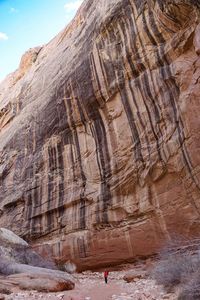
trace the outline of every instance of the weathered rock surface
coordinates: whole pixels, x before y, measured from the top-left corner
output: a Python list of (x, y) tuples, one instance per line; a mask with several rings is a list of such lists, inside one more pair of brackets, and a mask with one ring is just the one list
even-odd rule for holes
[(27, 242), (22, 239), (11, 231), (4, 228), (0, 228), (0, 274), (9, 274), (16, 273), (13, 270), (13, 265), (20, 264), (20, 268), (22, 271), (22, 265), (29, 265), (42, 268), (53, 269), (58, 269), (53, 261), (49, 260), (49, 257), (43, 258), (29, 246)]
[(36, 267), (21, 264), (13, 263), (7, 263), (2, 269), (2, 263), (1, 261), (0, 274), (3, 270), (3, 273), (7, 275), (6, 277), (0, 279), (0, 292), (6, 294), (10, 293), (17, 287), (24, 290), (35, 290), (39, 292), (57, 292), (67, 290), (72, 290), (75, 285), (73, 277), (65, 272)]
[(25, 248), (28, 247), (28, 243), (24, 240), (15, 234), (11, 231), (5, 228), (0, 228), (0, 239), (1, 247), (3, 244), (15, 246), (17, 245)]
[(146, 256), (156, 251), (164, 239), (169, 239), (172, 232), (193, 235), (198, 234), (200, 229), (200, 185), (199, 181), (200, 145), (199, 132), (200, 124), (199, 111), (200, 79), (199, 0), (172, 0), (168, 1), (152, 0), (86, 0), (71, 24), (47, 45), (36, 51), (32, 58), (22, 64), (21, 76), (10, 75), (0, 86), (0, 226), (8, 227), (18, 234), (32, 241), (42, 253), (51, 255), (64, 263), (69, 260), (83, 268), (94, 267), (130, 259), (138, 255)]
[(73, 277), (65, 272), (60, 271), (56, 269), (54, 264), (46, 260), (39, 255), (31, 249), (27, 243), (12, 232), (4, 228), (0, 228), (0, 274), (5, 276), (0, 278), (0, 292), (5, 294), (10, 293), (16, 287), (27, 290), (33, 290), (47, 292), (56, 292), (65, 290), (69, 290), (73, 289), (75, 285)]
[(123, 279), (128, 283), (133, 282), (146, 277), (147, 273), (146, 271), (142, 270), (134, 270), (130, 271), (124, 275)]
[(67, 290), (71, 290), (73, 289), (75, 285), (71, 278), (69, 279), (67, 274), (63, 272), (63, 274), (61, 275), (57, 273), (59, 272), (53, 271), (53, 274), (47, 272), (43, 272), (35, 270), (34, 273), (31, 267), (31, 272), (29, 273), (20, 273), (13, 275), (8, 276), (4, 279), (0, 281), (0, 285), (2, 284), (11, 283), (10, 292), (14, 287), (18, 287), (23, 290), (34, 290), (40, 292), (58, 292)]

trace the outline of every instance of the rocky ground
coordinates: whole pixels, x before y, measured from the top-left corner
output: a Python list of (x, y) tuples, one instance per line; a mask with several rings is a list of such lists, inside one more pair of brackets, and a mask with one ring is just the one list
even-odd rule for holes
[(152, 300), (157, 300), (166, 299), (173, 300), (177, 299), (177, 295), (173, 294), (167, 294), (163, 290), (161, 286), (157, 286), (154, 281), (149, 279), (148, 276), (145, 278), (138, 278), (141, 276), (136, 276), (133, 282), (128, 283), (124, 281), (123, 277), (128, 273), (134, 272), (134, 274), (140, 274), (141, 269), (134, 266), (130, 266), (123, 270), (111, 271), (109, 275), (108, 285), (104, 284), (103, 272), (91, 272), (89, 271), (78, 274), (75, 275), (76, 281), (76, 286), (74, 290), (70, 291), (63, 292), (57, 293), (39, 293), (35, 291), (27, 292), (17, 291), (9, 295), (5, 296), (5, 300), (31, 300), (35, 299), (62, 300), (128, 300), (132, 299), (137, 300), (143, 300), (147, 299)]

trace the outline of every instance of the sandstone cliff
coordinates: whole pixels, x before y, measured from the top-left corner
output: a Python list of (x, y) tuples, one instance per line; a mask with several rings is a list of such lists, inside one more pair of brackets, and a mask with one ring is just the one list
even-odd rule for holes
[(21, 64), (21, 69), (0, 85), (0, 226), (7, 227), (33, 243), (42, 251), (50, 250), (52, 255), (64, 263), (69, 259), (75, 262), (82, 268), (92, 267), (103, 264), (117, 263), (138, 256), (146, 256), (156, 251), (163, 240), (170, 239), (172, 233), (195, 235), (199, 233), (200, 227), (200, 166), (199, 103), (198, 98), (200, 94), (200, 49), (199, 0), (147, 0), (86, 0), (72, 23), (47, 45), (32, 51)]

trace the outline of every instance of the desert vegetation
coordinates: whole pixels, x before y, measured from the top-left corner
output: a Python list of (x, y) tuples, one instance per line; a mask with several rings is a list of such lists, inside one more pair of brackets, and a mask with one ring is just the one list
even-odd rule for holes
[(165, 245), (161, 252), (153, 270), (151, 276), (155, 280), (157, 284), (162, 285), (168, 292), (172, 292), (178, 289), (179, 293), (178, 300), (195, 300), (200, 299), (200, 248), (198, 248), (198, 242), (193, 240), (188, 240), (181, 238), (175, 239), (166, 245)]

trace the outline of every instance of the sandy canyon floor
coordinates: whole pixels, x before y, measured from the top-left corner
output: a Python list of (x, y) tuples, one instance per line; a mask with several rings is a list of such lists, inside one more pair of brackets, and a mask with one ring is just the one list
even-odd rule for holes
[[(5, 300), (31, 300), (35, 299), (62, 300), (132, 300), (130, 299), (139, 300), (143, 300), (147, 299), (152, 300), (160, 300), (165, 299), (173, 300), (177, 299), (177, 294), (168, 294), (164, 291), (162, 287), (157, 285), (154, 281), (147, 278), (140, 279), (136, 279), (136, 281), (128, 283), (123, 280), (124, 275), (132, 270), (135, 270), (135, 266), (130, 265), (122, 270), (114, 271), (110, 271), (109, 277), (108, 284), (104, 284), (103, 272), (93, 272), (89, 271), (78, 274), (75, 275), (76, 281), (76, 285), (75, 289), (71, 291), (67, 291), (56, 293), (39, 293), (35, 291), (26, 292), (21, 291), (17, 291), (10, 295), (5, 296)], [(138, 267), (137, 271), (140, 271)]]

